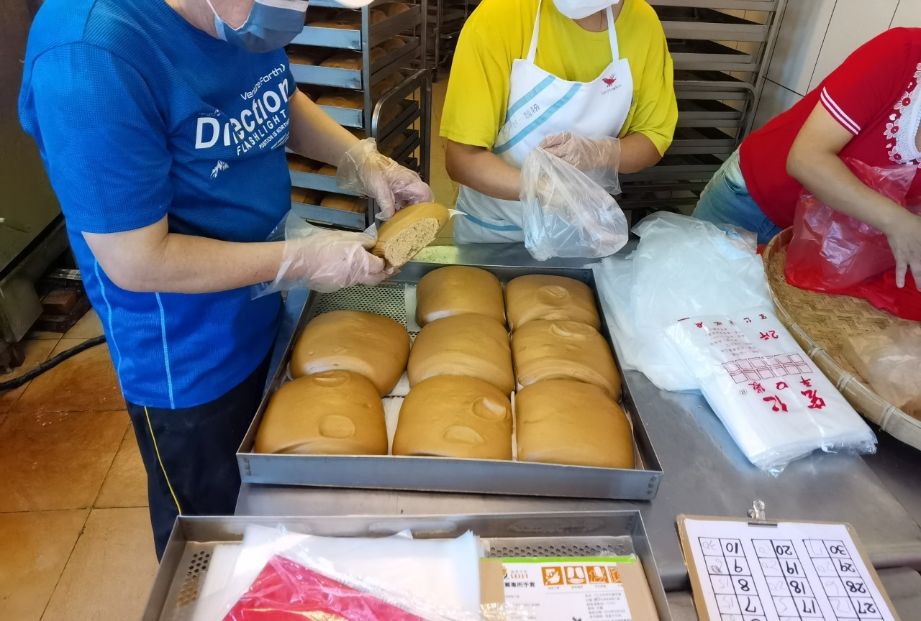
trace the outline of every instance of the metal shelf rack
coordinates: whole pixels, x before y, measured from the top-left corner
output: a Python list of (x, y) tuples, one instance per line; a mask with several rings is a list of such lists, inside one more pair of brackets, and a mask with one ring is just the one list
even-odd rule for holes
[(467, 18), (479, 4), (480, 0), (432, 0), (428, 7), (428, 38), (429, 44), (426, 57), (427, 67), (431, 68), (436, 77), (440, 69), (449, 67), (460, 32)]
[(768, 64), (777, 38), (786, 0), (648, 0), (662, 21), (675, 67), (675, 84), (679, 110), (679, 118), (673, 143), (660, 164), (641, 173), (622, 176), (623, 195), (618, 200), (634, 221), (655, 210), (686, 210), (694, 207), (705, 184), (751, 129), (757, 104), (762, 92)]
[[(377, 140), (380, 151), (419, 173), (427, 181), (429, 176), (429, 164), (431, 88), (429, 73), (423, 67), (427, 39), (426, 20), (428, 12), (428, 0), (377, 0), (359, 10), (346, 9), (333, 0), (312, 0), (303, 30), (287, 49), (292, 74), (299, 88), (320, 104), (331, 117), (361, 138), (372, 137)], [(292, 208), (296, 214), (312, 222), (354, 230), (363, 230), (372, 222), (376, 207), (373, 201), (342, 190), (336, 185), (334, 169), (289, 153), (289, 163), (292, 185)], [(324, 198), (340, 200), (338, 205), (323, 205)]]

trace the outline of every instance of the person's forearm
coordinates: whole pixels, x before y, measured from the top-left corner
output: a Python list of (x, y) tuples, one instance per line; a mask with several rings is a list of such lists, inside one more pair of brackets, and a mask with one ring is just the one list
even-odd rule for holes
[(357, 143), (358, 139), (334, 120), (302, 92), (298, 91), (289, 101), (290, 126), (288, 148), (305, 157), (337, 166), (345, 152)]
[(903, 216), (905, 210), (893, 201), (864, 185), (850, 170), (837, 154), (806, 150), (793, 150), (788, 161), (788, 172), (822, 202), (843, 213), (867, 223), (881, 231), (888, 232), (898, 219)]
[(452, 180), (489, 196), (507, 200), (519, 200), (521, 171), (485, 148), (479, 148), (448, 141), (446, 157), (446, 165), (447, 171)]
[(621, 148), (619, 162), (619, 173), (626, 174), (639, 172), (657, 164), (662, 157), (655, 145), (649, 138), (642, 134), (634, 133), (626, 136), (620, 140)]
[(115, 284), (126, 290), (144, 292), (204, 293), (228, 290), (273, 280), (278, 272), (282, 259), (284, 242), (245, 243), (221, 241), (207, 238), (165, 232), (165, 220), (140, 230), (114, 234), (122, 238), (120, 244), (102, 243), (103, 239), (113, 237), (83, 234), (101, 267)]

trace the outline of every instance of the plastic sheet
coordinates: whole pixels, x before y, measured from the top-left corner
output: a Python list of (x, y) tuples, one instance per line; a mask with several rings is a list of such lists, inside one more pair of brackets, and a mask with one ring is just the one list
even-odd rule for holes
[(628, 224), (624, 214), (613, 197), (587, 175), (568, 163), (538, 147), (528, 155), (522, 167), (521, 180), (522, 224), (525, 246), (533, 257), (541, 261), (555, 257), (574, 258), (599, 258), (614, 254), (624, 246), (628, 239)]
[(890, 327), (878, 333), (853, 336), (845, 342), (844, 353), (846, 357), (877, 394), (887, 401), (913, 417), (921, 419), (921, 325), (903, 324)]
[(644, 219), (633, 231), (642, 237), (637, 248), (629, 258), (609, 257), (595, 268), (601, 298), (613, 319), (610, 325), (623, 367), (641, 371), (658, 387), (665, 390), (693, 390), (698, 388), (697, 379), (684, 363), (665, 333), (666, 328), (683, 318), (694, 315), (729, 314), (755, 306), (770, 306), (771, 302), (761, 259), (755, 252), (755, 237), (738, 229), (722, 227), (685, 216), (663, 212)]
[(384, 260), (370, 253), (376, 241), (376, 226), (372, 226), (362, 233), (324, 229), (311, 224), (290, 211), (270, 236), (269, 241), (285, 240), (282, 261), (275, 279), (270, 283), (265, 283), (252, 287), (253, 298), (294, 288), (305, 288), (324, 293), (359, 284), (372, 285), (377, 284), (395, 272), (386, 270)]
[[(785, 275), (788, 282), (799, 288), (826, 293), (845, 294), (866, 299), (876, 307), (908, 319), (921, 320), (921, 297), (909, 273), (905, 288), (897, 288), (894, 277), (895, 259), (885, 235), (870, 225), (841, 213), (824, 204), (808, 192), (803, 192), (797, 207), (793, 237), (788, 248)], [(916, 173), (915, 167), (874, 168), (854, 159), (847, 159), (846, 164), (865, 185), (903, 206)], [(921, 215), (921, 205), (911, 207), (914, 213)]]
[(791, 462), (815, 451), (868, 453), (875, 452), (876, 438), (868, 426), (803, 351), (774, 315), (770, 307), (751, 309), (730, 315), (696, 316), (680, 321), (666, 331), (688, 368), (692, 370), (706, 399), (750, 462), (761, 469), (777, 475)]

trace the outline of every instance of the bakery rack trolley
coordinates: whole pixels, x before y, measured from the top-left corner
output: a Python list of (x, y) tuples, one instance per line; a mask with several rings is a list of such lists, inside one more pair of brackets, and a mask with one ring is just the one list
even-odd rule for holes
[(762, 92), (770, 58), (774, 48), (787, 0), (649, 0), (662, 22), (674, 62), (679, 115), (674, 141), (661, 162), (651, 169), (622, 177), (623, 196), (618, 201), (635, 221), (650, 211), (665, 209), (674, 211), (693, 208), (706, 183), (752, 128), (756, 108)]
[[(298, 87), (312, 97), (334, 119), (360, 138), (372, 137), (377, 140), (380, 151), (428, 179), (429, 163), (431, 88), (429, 75), (423, 66), (426, 32), (427, 0), (377, 0), (359, 10), (346, 9), (333, 0), (311, 0), (304, 29), (287, 48), (292, 75)], [(292, 184), (292, 211), (307, 220), (344, 229), (363, 230), (372, 222), (376, 207), (373, 200), (358, 197), (337, 187), (333, 169), (289, 153), (289, 166)], [(323, 66), (323, 62), (343, 54), (359, 61), (353, 66)], [(320, 205), (324, 196), (350, 199), (351, 204), (341, 209)], [(322, 100), (323, 95), (342, 98), (337, 101)]]
[(440, 69), (449, 67), (460, 32), (467, 18), (479, 4), (480, 0), (432, 0), (428, 7), (428, 31), (427, 66), (431, 68), (436, 79)]

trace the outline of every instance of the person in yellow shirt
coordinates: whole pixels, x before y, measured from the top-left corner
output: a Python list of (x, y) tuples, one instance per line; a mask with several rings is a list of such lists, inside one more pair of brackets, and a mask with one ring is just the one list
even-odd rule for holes
[(521, 241), (520, 168), (529, 152), (539, 146), (586, 172), (611, 191), (617, 187), (617, 172), (634, 173), (656, 164), (671, 143), (677, 119), (672, 63), (661, 22), (645, 0), (483, 0), (464, 26), (455, 51), (441, 123), (441, 136), (447, 140), (446, 164), (449, 176), (461, 185), (456, 207), (467, 215), (455, 220), (455, 240), (459, 243)]

